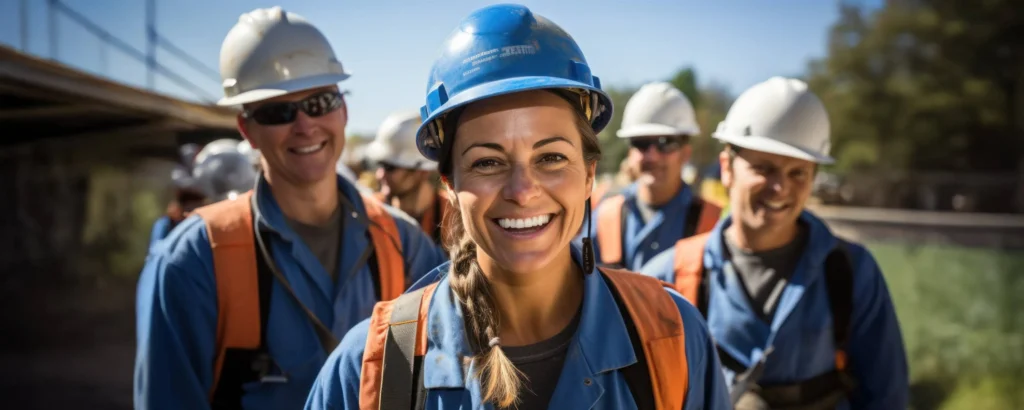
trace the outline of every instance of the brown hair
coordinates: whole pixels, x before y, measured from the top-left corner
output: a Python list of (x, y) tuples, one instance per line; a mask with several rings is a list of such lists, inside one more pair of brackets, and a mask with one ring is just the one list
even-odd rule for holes
[[(472, 376), (480, 380), (483, 399), (502, 407), (508, 407), (517, 403), (522, 381), (522, 374), (503, 352), (498, 341), (501, 319), (486, 277), (477, 263), (477, 246), (464, 228), (458, 206), (452, 206), (450, 212), (455, 223), (449, 224), (449, 238), (453, 238), (449, 251), (450, 259), (449, 283), (462, 309), (469, 343), (474, 355), (472, 359), (476, 370)], [(584, 161), (589, 167), (602, 157), (597, 136), (581, 108), (578, 95), (568, 92), (550, 90), (568, 101), (575, 107), (574, 113), (575, 125), (581, 135)], [(444, 154), (451, 149), (450, 136), (439, 160), (439, 172), (448, 181), (452, 180), (452, 156)], [(445, 119), (445, 135), (454, 136), (459, 112), (454, 112)], [(448, 197), (455, 202), (454, 194)]]

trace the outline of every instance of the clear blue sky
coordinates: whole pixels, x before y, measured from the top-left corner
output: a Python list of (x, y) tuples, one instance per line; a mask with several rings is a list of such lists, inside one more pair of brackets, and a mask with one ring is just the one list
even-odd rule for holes
[[(837, 18), (838, 4), (833, 0), (646, 0), (624, 1), (598, 0), (521, 1), (558, 24), (574, 36), (588, 58), (594, 73), (608, 86), (631, 85), (668, 78), (678, 67), (695, 66), (700, 83), (720, 83), (736, 93), (773, 75), (798, 75), (804, 72), (807, 60), (825, 55), (828, 28)], [(212, 69), (217, 69), (220, 42), (241, 14), (255, 7), (278, 5), (307, 17), (324, 32), (352, 77), (341, 85), (351, 91), (349, 132), (372, 133), (389, 112), (421, 106), (429, 68), (446, 35), (472, 10), (496, 2), (483, 0), (403, 1), (280, 0), (273, 2), (233, 0), (157, 0), (157, 31)], [(146, 84), (145, 66), (112, 48), (103, 51), (102, 42), (65, 17), (58, 17), (58, 59), (67, 64), (143, 88)], [(61, 0), (140, 51), (145, 49), (145, 0)], [(29, 3), (28, 52), (49, 58), (48, 2), (41, 0), (7, 0), (0, 3), (0, 42), (18, 48), (22, 43), (19, 4)], [(185, 67), (178, 59), (160, 49), (158, 60), (203, 88), (209, 95), (220, 97), (219, 82)], [(158, 76), (157, 91), (193, 100), (197, 96)]]

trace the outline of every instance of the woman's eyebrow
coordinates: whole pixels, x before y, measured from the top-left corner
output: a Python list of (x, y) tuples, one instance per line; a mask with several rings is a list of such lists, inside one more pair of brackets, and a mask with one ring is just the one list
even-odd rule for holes
[(564, 137), (555, 135), (557, 136), (546, 138), (537, 142), (533, 146), (533, 148), (536, 149), (542, 146), (559, 141), (563, 141), (573, 146), (575, 145), (568, 139)]
[(504, 147), (499, 144), (495, 143), (473, 143), (463, 151), (463, 156), (471, 149), (476, 147), (487, 148), (499, 151), (500, 152), (505, 152)]

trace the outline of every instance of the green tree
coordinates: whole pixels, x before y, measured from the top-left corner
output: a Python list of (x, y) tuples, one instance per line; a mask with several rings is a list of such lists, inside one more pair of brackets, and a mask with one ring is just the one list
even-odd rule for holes
[(841, 5), (840, 20), (831, 28), (828, 57), (810, 64), (808, 80), (813, 89), (823, 98), (832, 118), (834, 149), (839, 169), (846, 171), (869, 169), (877, 171), (937, 170), (1007, 171), (1016, 168), (1023, 145), (1021, 135), (1021, 104), (1024, 81), (1024, 16), (1012, 0), (994, 0), (970, 3), (949, 0), (915, 1), (888, 1), (882, 9), (871, 12), (847, 4)]
[(683, 92), (697, 110), (700, 106), (702, 97), (702, 93), (698, 86), (697, 76), (695, 71), (690, 67), (684, 67), (676, 72), (671, 79), (667, 81), (682, 92)]

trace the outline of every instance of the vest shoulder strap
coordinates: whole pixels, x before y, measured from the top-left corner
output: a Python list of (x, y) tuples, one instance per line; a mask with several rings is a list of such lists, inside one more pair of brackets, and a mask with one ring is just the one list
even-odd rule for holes
[(381, 203), (372, 196), (363, 194), (362, 198), (370, 223), (369, 229), (371, 242), (375, 252), (379, 278), (381, 300), (391, 300), (402, 294), (405, 289), (405, 268), (401, 241), (396, 222)]
[(722, 213), (722, 209), (715, 204), (698, 197), (694, 197), (691, 201), (690, 205), (687, 211), (683, 236), (684, 238), (703, 233), (709, 232), (714, 229)]
[(413, 365), (415, 356), (424, 356), (427, 348), (427, 335), (424, 329), (431, 300), (437, 284), (433, 283), (414, 292), (402, 295), (395, 299), (377, 303), (371, 316), (363, 358), (361, 372), (359, 406), (360, 410), (406, 410), (411, 408), (413, 389)]
[(842, 371), (847, 369), (847, 353), (852, 323), (853, 297), (853, 267), (846, 242), (841, 239), (837, 245), (826, 258), (825, 265), (825, 275), (826, 285), (833, 322), (833, 335), (836, 351), (835, 362), (837, 370)]
[(711, 233), (702, 233), (682, 239), (675, 244), (674, 251), (674, 288), (706, 317), (707, 306), (706, 293), (701, 290), (704, 285), (704, 266), (703, 255), (706, 243)]
[(623, 260), (623, 240), (622, 235), (624, 228), (624, 223), (625, 197), (622, 195), (616, 195), (603, 200), (597, 212), (597, 219), (596, 223), (597, 229), (596, 233), (601, 259), (599, 262), (608, 265), (613, 265), (620, 264)]
[(623, 305), (628, 312), (643, 348), (643, 353), (646, 358), (656, 358), (656, 360), (647, 360), (650, 379), (656, 409), (682, 409), (688, 389), (688, 365), (686, 356), (684, 327), (681, 316), (675, 303), (664, 289), (668, 284), (649, 277), (637, 274), (629, 271), (601, 268), (601, 272), (605, 275)]
[(213, 263), (218, 302), (218, 313), (215, 344), (214, 377), (210, 392), (212, 398), (221, 374), (227, 349), (232, 348), (257, 349), (261, 341), (261, 327), (259, 311), (260, 304), (253, 222), (250, 201), (252, 195), (250, 191), (233, 200), (223, 201), (199, 208), (195, 211), (204, 220), (213, 256)]

